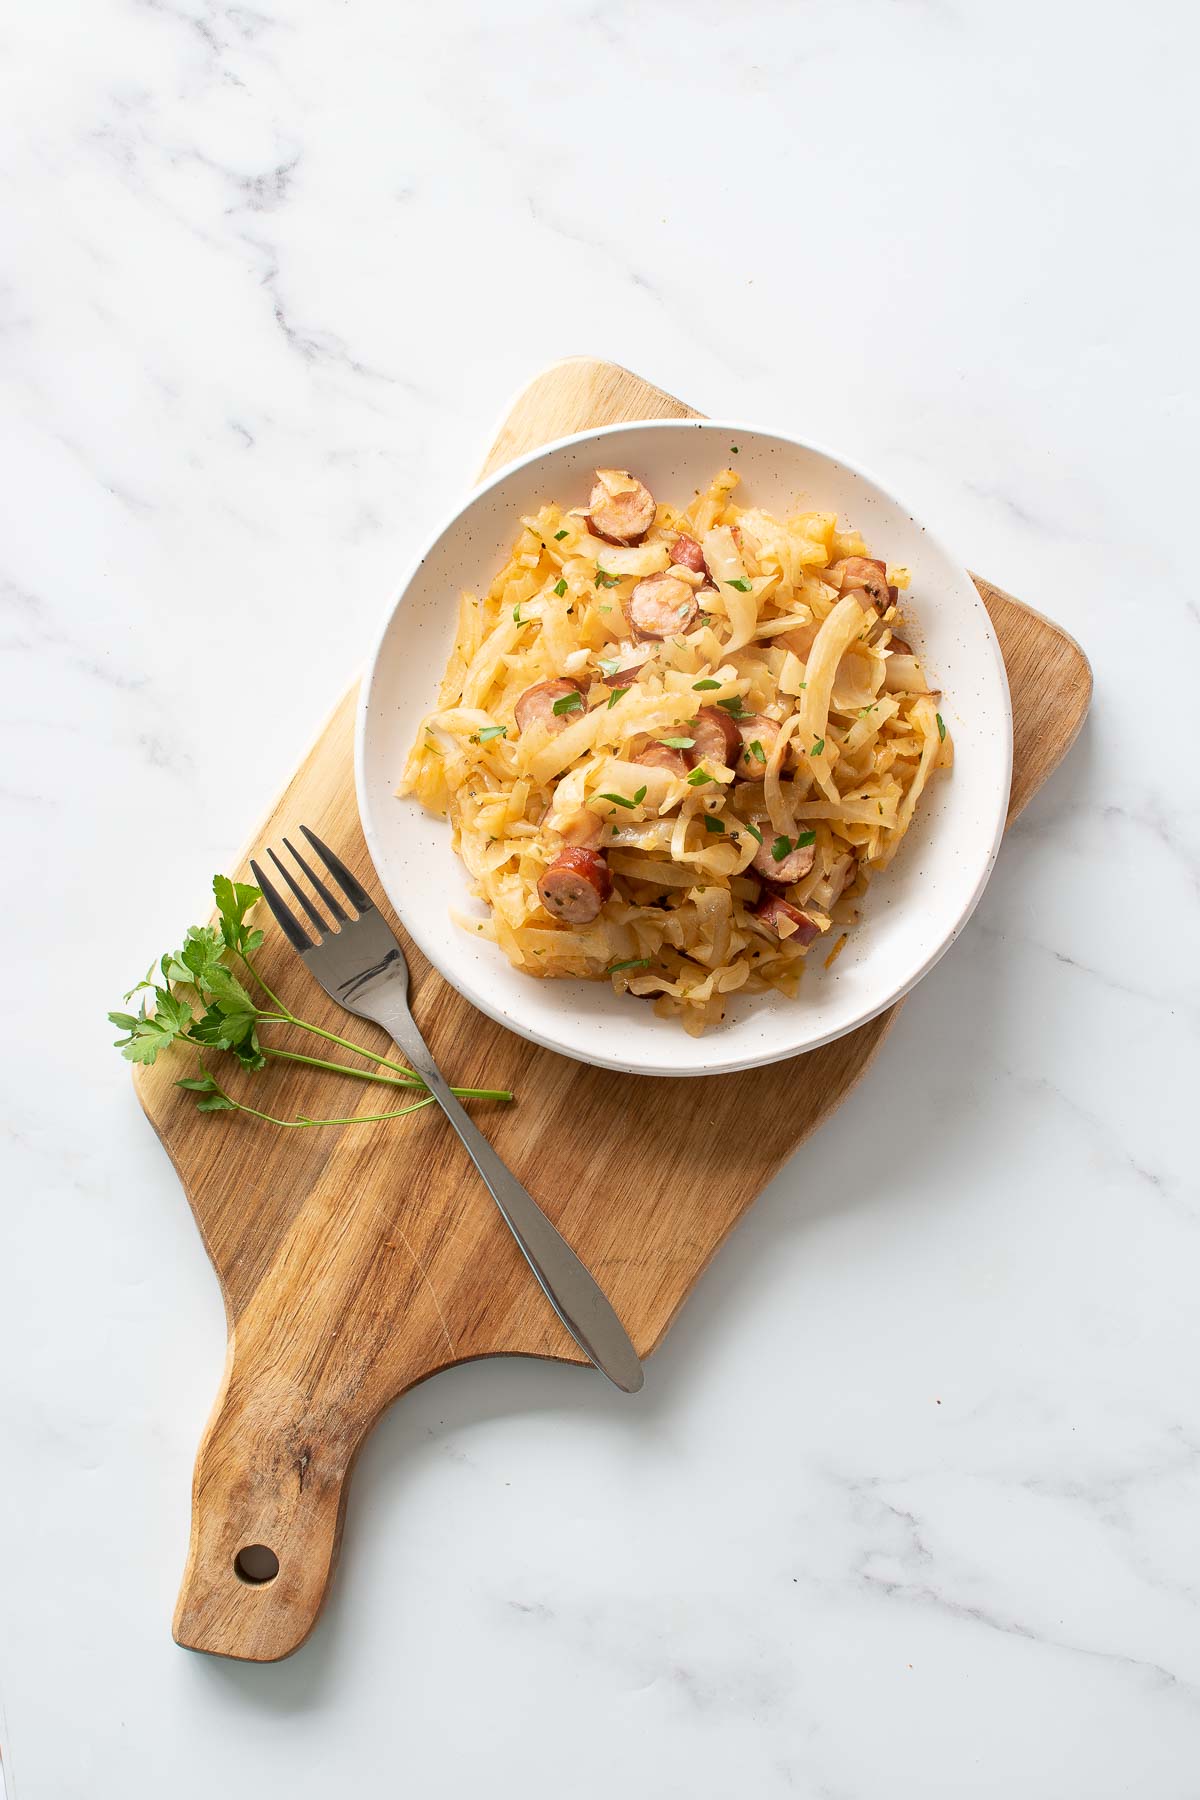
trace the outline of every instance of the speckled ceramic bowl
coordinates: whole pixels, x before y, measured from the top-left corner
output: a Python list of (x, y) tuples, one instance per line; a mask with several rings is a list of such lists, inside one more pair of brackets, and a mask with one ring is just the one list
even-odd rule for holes
[[(408, 932), (449, 983), (493, 1019), (545, 1047), (587, 1062), (646, 1075), (681, 1076), (733, 1071), (798, 1055), (852, 1030), (901, 998), (942, 956), (970, 917), (993, 867), (1006, 814), (1011, 772), (1011, 712), (1004, 664), (989, 617), (968, 575), (923, 524), (873, 479), (823, 450), (779, 435), (718, 421), (657, 421), (593, 431), (552, 444), (511, 465), (471, 494), (430, 540), (397, 592), (362, 685), (356, 737), (356, 788), (367, 842), (383, 886)], [(954, 772), (932, 782), (892, 867), (870, 884), (861, 923), (829, 972), (814, 957), (794, 1001), (777, 994), (732, 998), (725, 1023), (695, 1040), (640, 1001), (617, 996), (606, 983), (535, 979), (513, 969), (500, 950), (452, 923), (450, 907), (472, 912), (465, 872), (451, 850), (449, 826), (394, 793), (419, 720), (433, 705), (453, 637), (460, 591), (486, 588), (516, 535), (519, 518), (550, 498), (568, 506), (586, 502), (595, 466), (630, 468), (662, 499), (682, 503), (731, 460), (743, 478), (739, 499), (785, 514), (804, 509), (833, 510), (863, 533), (873, 553), (911, 569), (915, 646), (944, 694), (940, 707), (956, 740)]]

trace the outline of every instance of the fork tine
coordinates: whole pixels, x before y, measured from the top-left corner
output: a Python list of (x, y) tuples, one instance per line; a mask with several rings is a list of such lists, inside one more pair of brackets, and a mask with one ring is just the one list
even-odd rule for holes
[(277, 922), (289, 941), (296, 950), (303, 951), (313, 947), (311, 940), (256, 862), (251, 858), (250, 865), (253, 876)]
[(373, 908), (371, 897), (341, 859), (307, 826), (301, 825), (300, 830), (353, 905), (360, 914)]
[(349, 918), (338, 899), (330, 892), (320, 878), (285, 836), (284, 843), (294, 860), (298, 863), (337, 921), (342, 924), (349, 923)]
[(323, 917), (273, 849), (269, 848), (268, 853), (277, 870), (287, 884), (317, 930), (319, 937), (323, 938), (330, 927), (327, 920)]

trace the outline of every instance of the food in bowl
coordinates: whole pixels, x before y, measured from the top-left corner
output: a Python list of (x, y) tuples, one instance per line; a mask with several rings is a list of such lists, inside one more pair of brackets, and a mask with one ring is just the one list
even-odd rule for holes
[(489, 915), (459, 922), (500, 945), (516, 968), (535, 976), (608, 980), (618, 992), (649, 1000), (695, 1035), (723, 1018), (729, 995), (777, 990), (794, 997), (809, 950), (831, 942), (830, 961), (855, 923), (870, 875), (890, 863), (933, 773), (952, 766), (953, 745), (899, 605), (908, 572), (889, 567), (832, 513), (805, 511), (783, 519), (733, 500), (740, 478), (726, 468), (682, 510), (659, 500), (628, 470), (598, 469), (587, 506), (546, 505), (525, 519), (509, 560), (482, 597), (466, 592), (437, 707), (423, 720), (398, 790), (451, 821), (454, 844)]

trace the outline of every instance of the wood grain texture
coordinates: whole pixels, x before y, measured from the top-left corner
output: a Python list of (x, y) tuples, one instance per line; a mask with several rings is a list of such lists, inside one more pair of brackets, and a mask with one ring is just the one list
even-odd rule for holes
[[(351, 1463), (380, 1411), (419, 1379), (457, 1362), (495, 1353), (584, 1360), (550, 1310), (454, 1135), (433, 1107), (402, 1122), (282, 1133), (239, 1116), (201, 1116), (172, 1082), (179, 1071), (168, 1060), (138, 1074), (139, 1095), (182, 1180), (225, 1298), (230, 1336), (221, 1387), (197, 1457), (190, 1546), (173, 1631), (182, 1646), (265, 1662), (291, 1653), (313, 1629), (336, 1557)], [(762, 1079), (757, 1073), (654, 1083), (654, 1108), (644, 1106), (645, 1079), (585, 1067), (523, 1042), (472, 1010), (409, 945), (415, 1014), (439, 1063), (458, 1084), (512, 1086), (519, 1101), (509, 1108), (471, 1103), (487, 1134), (603, 1284), (643, 1357), (652, 1353), (707, 1263), (759, 1190), (865, 1073), (898, 1009)], [(1088, 709), (1091, 672), (1077, 644), (1019, 602), (975, 578), (1000, 636), (1014, 697), (1015, 764), (1011, 819), (1064, 756)], [(585, 426), (635, 418), (689, 416), (689, 409), (614, 365), (577, 358), (544, 372), (516, 401), (484, 470)], [(252, 843), (266, 846), (303, 821), (331, 843), (378, 894), (359, 825), (352, 778), (353, 694), (347, 695)], [(271, 929), (261, 955), (264, 975), (313, 1020), (386, 1052), (384, 1035), (363, 1020), (346, 1023)], [(345, 1080), (278, 1064), (270, 1074), (271, 1110), (283, 1117), (347, 1112)], [(234, 1572), (239, 1549), (265, 1543), (280, 1560), (275, 1579), (253, 1586)], [(358, 1112), (378, 1111), (380, 1089), (367, 1088)]]

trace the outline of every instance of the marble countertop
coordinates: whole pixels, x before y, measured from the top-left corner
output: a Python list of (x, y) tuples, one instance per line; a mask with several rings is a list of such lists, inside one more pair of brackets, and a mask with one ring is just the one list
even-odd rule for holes
[[(0, 1739), (10, 1800), (363, 1795), (908, 1800), (940, 1796), (1192, 1800), (1200, 1793), (1200, 1223), (1191, 1114), (1197, 1059), (1197, 817), (1189, 678), (1200, 619), (1189, 553), (1198, 415), (1193, 345), (1196, 9), (1029, 0), (712, 4), (320, 5), (314, 0), (43, 0), (0, 23), (3, 454), (4, 825), (8, 912), (0, 1265)], [(910, 1000), (868, 1080), (772, 1185), (701, 1283), (630, 1404), (580, 1370), (514, 1361), (460, 1368), (409, 1395), (380, 1423), (359, 1464), (333, 1600), (309, 1645), (281, 1666), (238, 1666), (178, 1651), (168, 1629), (186, 1541), (192, 1456), (220, 1375), (225, 1329), (217, 1288), (174, 1175), (137, 1107), (102, 1016), (156, 948), (185, 926), (359, 664), (398, 568), (470, 477), (511, 394), (549, 359), (579, 350), (614, 357), (705, 410), (804, 432), (881, 471), (974, 567), (1068, 627), (1093, 659), (1097, 697), (1073, 755), (1019, 821), (970, 929)]]

